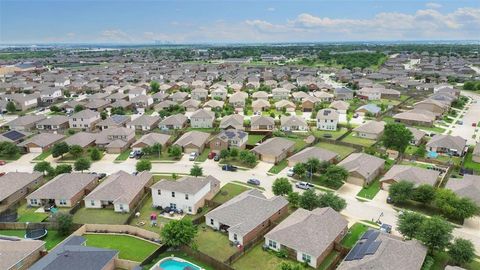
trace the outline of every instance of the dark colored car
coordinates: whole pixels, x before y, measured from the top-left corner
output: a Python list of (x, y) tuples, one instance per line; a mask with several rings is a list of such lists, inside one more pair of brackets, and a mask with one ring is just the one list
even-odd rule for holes
[(218, 155), (214, 152), (210, 152), (208, 155), (208, 159), (212, 159)]
[(392, 204), (393, 202), (392, 198), (389, 196), (388, 196), (386, 200), (386, 201), (388, 204)]
[(135, 157), (137, 159), (139, 159), (145, 154), (141, 151), (137, 151)]
[(215, 161), (219, 161), (220, 160), (220, 156), (218, 155), (214, 155), (216, 156), (212, 159)]
[(248, 184), (257, 185), (257, 186), (260, 185), (260, 180), (252, 178), (247, 181)]
[(222, 170), (227, 171), (231, 171), (233, 172), (237, 170), (237, 167), (230, 164), (227, 164), (222, 166)]
[(100, 173), (98, 174), (97, 174), (99, 179), (102, 179), (106, 177), (108, 175), (105, 173)]

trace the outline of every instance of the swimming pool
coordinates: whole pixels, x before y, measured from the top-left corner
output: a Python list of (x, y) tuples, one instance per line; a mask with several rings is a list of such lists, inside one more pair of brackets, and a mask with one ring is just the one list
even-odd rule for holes
[(189, 262), (179, 258), (173, 257), (175, 258), (167, 258), (163, 260), (159, 263), (160, 268), (164, 270), (187, 270), (185, 269), (192, 270), (201, 270), (201, 268)]

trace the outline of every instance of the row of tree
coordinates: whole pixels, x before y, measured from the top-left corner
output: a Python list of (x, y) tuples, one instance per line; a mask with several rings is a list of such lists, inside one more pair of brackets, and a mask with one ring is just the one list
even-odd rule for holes
[(448, 249), (449, 256), (452, 263), (458, 265), (463, 265), (472, 262), (475, 256), (475, 250), (473, 244), (468, 240), (460, 238), (456, 238), (452, 241), (453, 237), (452, 235), (453, 227), (450, 223), (441, 217), (435, 216), (430, 218), (414, 212), (404, 212), (399, 216), (397, 229), (402, 235), (408, 239), (416, 239), (422, 242), (429, 249), (429, 253), (432, 254), (435, 252), (442, 252)]
[(257, 158), (255, 154), (247, 150), (240, 150), (237, 148), (232, 148), (228, 149), (225, 149), (221, 150), (220, 154), (220, 158), (225, 159), (231, 158), (232, 159), (237, 160), (237, 159), (242, 163), (248, 166), (252, 166), (256, 164), (257, 160)]
[[(53, 145), (52, 150), (52, 155), (54, 158), (58, 157), (62, 157), (63, 159), (63, 155), (69, 153), (74, 159), (78, 159), (79, 158), (84, 154), (84, 148), (78, 145), (73, 145), (69, 146), (66, 142), (61, 142)], [(101, 159), (101, 152), (98, 148), (94, 147), (88, 149), (89, 154), (89, 158), (93, 161), (96, 161)]]
[(304, 163), (298, 163), (294, 165), (293, 170), (294, 173), (298, 178), (303, 179), (307, 178), (307, 176), (313, 177), (313, 175), (317, 173), (321, 174), (320, 177), (320, 181), (327, 186), (333, 188), (337, 188), (341, 186), (347, 179), (349, 174), (347, 170), (340, 166), (332, 164), (327, 161), (322, 161), (322, 162), (315, 158), (310, 158)]
[(460, 197), (452, 191), (448, 189), (438, 188), (426, 184), (415, 187), (412, 182), (404, 181), (400, 181), (391, 185), (389, 189), (389, 195), (394, 203), (404, 203), (411, 200), (427, 205), (435, 207), (446, 217), (458, 220), (462, 220), (471, 217), (479, 212), (479, 208), (472, 199)]

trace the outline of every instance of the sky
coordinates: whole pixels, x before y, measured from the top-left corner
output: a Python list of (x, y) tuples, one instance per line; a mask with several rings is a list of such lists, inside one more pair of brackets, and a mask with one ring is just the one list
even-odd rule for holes
[(30, 43), (106, 43), (139, 44), (158, 42), (181, 43), (234, 43), (368, 41), (464, 40), (480, 40), (480, 0), (446, 0), (440, 1), (404, 0), (400, 1), (388, 0), (228, 0), (95, 0), (0, 0), (0, 44)]

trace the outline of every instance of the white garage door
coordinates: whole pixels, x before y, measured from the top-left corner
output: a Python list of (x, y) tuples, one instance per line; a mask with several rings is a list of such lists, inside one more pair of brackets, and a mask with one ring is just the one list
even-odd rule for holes
[(42, 152), (42, 148), (38, 147), (30, 147), (29, 150), (31, 153), (40, 153)]
[(360, 178), (356, 177), (350, 177), (352, 176), (348, 177), (347, 182), (349, 182), (349, 183), (361, 186), (363, 186), (364, 182), (364, 180)]

